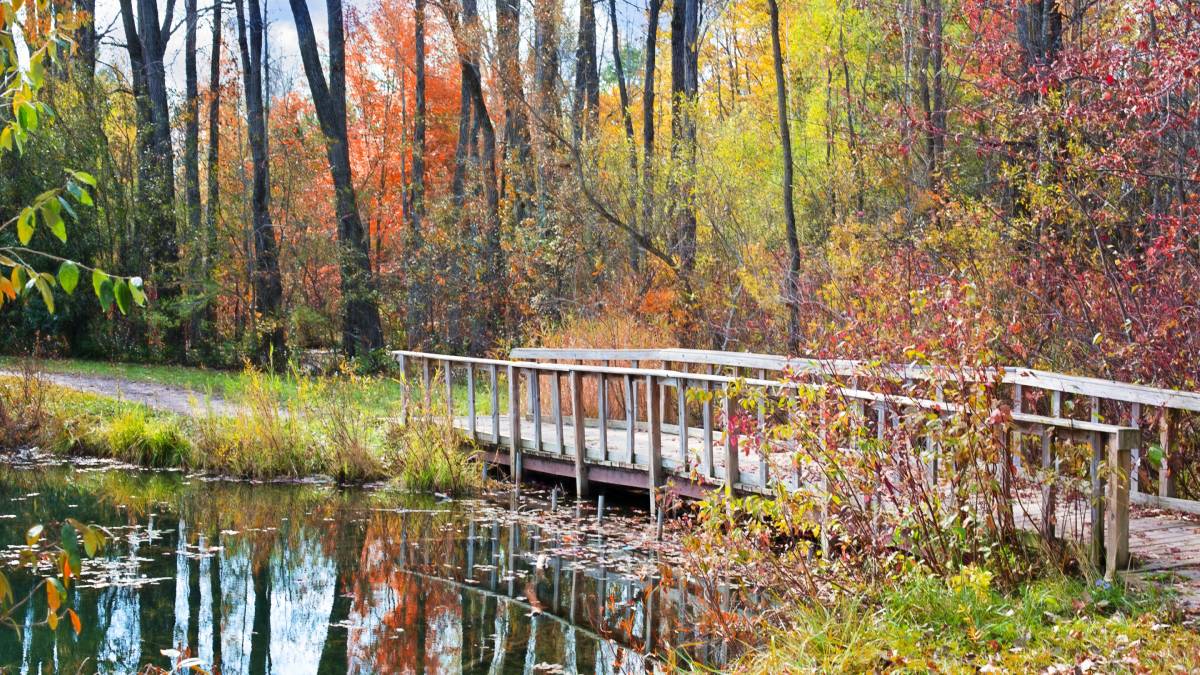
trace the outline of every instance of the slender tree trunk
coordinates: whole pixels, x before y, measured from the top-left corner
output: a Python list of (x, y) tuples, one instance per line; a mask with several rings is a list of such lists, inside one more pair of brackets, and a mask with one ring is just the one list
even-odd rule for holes
[(645, 46), (645, 72), (643, 85), (642, 128), (643, 157), (642, 166), (642, 220), (641, 228), (643, 232), (651, 232), (654, 218), (655, 128), (655, 99), (657, 38), (660, 15), (663, 0), (649, 0), (649, 17)]
[[(519, 50), (520, 22), (520, 5), (518, 0), (496, 0), (497, 32), (497, 67), (505, 113), (502, 186), (505, 193), (511, 186), (513, 222), (518, 227), (528, 216), (530, 195), (534, 192), (530, 165), (531, 139), (525, 105)], [(510, 174), (516, 176), (514, 180), (506, 180)]]
[(578, 143), (586, 135), (584, 130), (591, 131), (598, 120), (599, 108), (599, 80), (594, 0), (579, 0), (580, 12), (574, 83), (575, 93), (572, 122), (575, 141)]
[[(465, 204), (466, 192), (466, 175), (471, 152), (471, 146), (477, 114), (468, 84), (467, 71), (471, 63), (460, 53), (460, 66), (461, 74), (459, 124), (455, 156), (455, 164), (452, 182), (452, 195), (456, 209), (461, 210)], [(473, 25), (477, 17), (477, 9), (476, 0), (462, 0), (464, 25)]]
[(408, 305), (406, 313), (406, 339), (410, 349), (424, 344), (428, 309), (424, 280), (424, 248), (422, 228), (422, 220), (424, 216), (426, 129), (425, 10), (425, 0), (414, 0), (414, 63), (415, 79), (412, 154), (411, 198), (409, 218), (410, 234), (407, 249), (409, 263), (406, 267), (406, 274), (410, 280), (408, 292)]
[[(613, 59), (625, 132), (630, 172), (629, 209), (630, 225), (636, 232), (638, 228), (637, 193), (632, 187), (637, 182), (638, 168), (637, 148), (629, 97), (621, 55), (616, 0), (609, 0), (609, 12)], [(630, 260), (632, 268), (636, 271), (640, 268), (641, 250), (635, 235), (630, 236)]]
[[(223, 0), (213, 0), (212, 47), (209, 75), (208, 141), (206, 166), (207, 170), (207, 199), (202, 251), (201, 278), (205, 286), (205, 317), (210, 323), (213, 319), (213, 305), (209, 296), (217, 244), (217, 227), (220, 205), (219, 158), (220, 132), (220, 105), (221, 95), (220, 66), (223, 33), (222, 18)], [(193, 322), (199, 324), (200, 313), (196, 314)], [(198, 334), (198, 325), (193, 333)]]
[(695, 266), (697, 222), (691, 195), (692, 175), (694, 169), (696, 132), (694, 107), (698, 91), (697, 48), (699, 11), (698, 0), (675, 0), (672, 12), (671, 30), (672, 50), (672, 145), (676, 177), (674, 181), (675, 249), (680, 262), (679, 267), (684, 277), (689, 277)]
[(283, 366), (287, 361), (284, 337), (284, 327), (280, 312), (282, 301), (282, 286), (278, 260), (278, 246), (270, 215), (269, 157), (267, 151), (266, 126), (263, 99), (262, 75), (264, 66), (262, 18), (259, 0), (249, 0), (249, 23), (247, 23), (242, 0), (234, 0), (238, 26), (238, 42), (242, 65), (247, 109), (247, 124), (253, 171), (251, 203), (253, 258), (252, 274), (257, 322), (256, 359), (260, 365)]
[(789, 311), (788, 330), (788, 353), (794, 355), (799, 352), (800, 327), (798, 282), (799, 276), (800, 256), (793, 197), (793, 162), (787, 102), (787, 90), (784, 72), (780, 33), (778, 0), (768, 0), (772, 41), (772, 53), (775, 79), (779, 129), (781, 138), (783, 169), (782, 176), (783, 202), (789, 259), (788, 271), (784, 292)]
[[(196, 50), (198, 17), (196, 0), (185, 0), (185, 97), (184, 104), (185, 126), (184, 160), (185, 186), (185, 210), (188, 240), (202, 241), (199, 164), (199, 109)], [(189, 313), (188, 321), (189, 331), (189, 350), (199, 342), (198, 325), (195, 311)], [(194, 261), (190, 267), (194, 275), (190, 283), (196, 282), (196, 266)]]
[(338, 232), (343, 312), (342, 342), (344, 351), (350, 356), (364, 356), (371, 351), (382, 347), (383, 340), (374, 282), (369, 259), (369, 242), (358, 211), (353, 186), (346, 127), (345, 60), (345, 42), (342, 6), (341, 0), (327, 0), (329, 55), (329, 81), (326, 81), (306, 0), (289, 0), (295, 20), (301, 56), (319, 122), (325, 137), (339, 223)]

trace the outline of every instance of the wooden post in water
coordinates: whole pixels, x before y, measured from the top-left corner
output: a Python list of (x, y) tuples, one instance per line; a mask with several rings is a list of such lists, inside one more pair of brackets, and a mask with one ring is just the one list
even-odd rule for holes
[(662, 413), (663, 409), (660, 405), (661, 390), (657, 378), (653, 375), (646, 375), (647, 411), (649, 435), (648, 486), (650, 494), (650, 506), (652, 516), (657, 509), (657, 490), (661, 482), (662, 466), (662, 448), (661, 429)]
[(508, 369), (510, 436), (510, 470), (516, 483), (519, 484), (522, 478), (521, 455), (521, 426), (520, 401), (519, 370), (510, 365)]
[(580, 498), (587, 497), (589, 490), (586, 460), (586, 438), (584, 422), (585, 422), (583, 403), (581, 374), (573, 369), (569, 374), (571, 402), (573, 415), (574, 437), (574, 462), (577, 493)]
[(1136, 429), (1125, 429), (1109, 436), (1108, 451), (1109, 476), (1107, 490), (1106, 516), (1105, 521), (1107, 531), (1105, 577), (1110, 582), (1115, 580), (1116, 573), (1128, 567), (1129, 563), (1129, 522), (1132, 458), (1132, 451), (1140, 444), (1140, 432)]

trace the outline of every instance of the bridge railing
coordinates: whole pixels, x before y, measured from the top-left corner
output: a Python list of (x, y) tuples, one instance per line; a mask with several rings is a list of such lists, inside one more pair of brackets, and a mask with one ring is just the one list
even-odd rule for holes
[[(914, 364), (883, 364), (858, 360), (801, 358), (767, 354), (671, 348), (637, 349), (516, 348), (510, 352), (511, 358), (543, 362), (623, 362), (635, 364), (655, 363), (682, 371), (695, 366), (708, 372), (753, 375), (766, 380), (769, 374), (788, 372), (811, 378), (875, 383), (883, 381), (936, 384), (961, 378), (1005, 385), (1014, 412), (1028, 412), (1049, 417), (1078, 418), (1136, 428), (1142, 432), (1138, 447), (1133, 448), (1131, 479), (1132, 502), (1200, 514), (1200, 501), (1178, 498), (1176, 478), (1182, 469), (1179, 432), (1182, 416), (1200, 412), (1200, 392), (1184, 391), (1021, 367), (983, 368), (957, 371)], [(1018, 457), (1039, 452), (1036, 440), (1017, 436)], [(1162, 455), (1156, 466), (1147, 461), (1149, 443), (1156, 440), (1156, 454)]]
[[(447, 420), (476, 440), (508, 449), (504, 462), (519, 483), (527, 463), (546, 468), (548, 459), (572, 468), (578, 493), (587, 496), (591, 475), (619, 470), (636, 477), (623, 484), (650, 490), (652, 511), (657, 508), (656, 493), (669, 481), (684, 492), (689, 484), (703, 490), (725, 485), (738, 492), (770, 493), (779, 487), (801, 489), (804, 482), (795, 439), (739, 438), (739, 434), (763, 433), (765, 408), (742, 404), (755, 396), (780, 399), (804, 388), (850, 404), (859, 425), (881, 440), (904, 419), (916, 420), (911, 429), (928, 446), (934, 442), (924, 419), (963, 413), (959, 404), (892, 391), (845, 386), (831, 380), (815, 383), (786, 379), (726, 375), (713, 373), (641, 367), (650, 358), (630, 359), (631, 367), (602, 365), (617, 359), (585, 359), (594, 363), (486, 359), (398, 350), (392, 353), (427, 410), (437, 394)], [(1054, 449), (1057, 440), (1090, 446), (1088, 494), (1093, 560), (1112, 571), (1128, 565), (1128, 527), (1133, 450), (1141, 444), (1137, 428), (1066, 417), (1057, 408), (1051, 416), (1014, 410), (1009, 417), (1003, 453), (996, 461), (995, 472), (1004, 483), (1021, 467), (1021, 435), (1040, 439), (1040, 470), (1057, 476), (1061, 466)], [(1040, 529), (1052, 537), (1059, 498), (1053, 480), (1042, 487)], [(732, 421), (757, 414), (759, 422), (750, 433)], [(936, 487), (939, 479), (935, 450), (929, 463), (929, 479)], [(403, 415), (409, 412), (410, 393), (406, 391)], [(847, 440), (845, 451), (855, 452), (855, 440)]]

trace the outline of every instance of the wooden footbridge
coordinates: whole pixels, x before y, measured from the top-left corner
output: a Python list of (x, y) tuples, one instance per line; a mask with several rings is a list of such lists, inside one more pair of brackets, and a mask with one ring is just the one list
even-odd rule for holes
[[(1065, 470), (1056, 449), (1064, 442), (1090, 446), (1087, 474), (1088, 523), (1094, 560), (1111, 574), (1130, 565), (1130, 503), (1200, 514), (1200, 503), (1175, 496), (1177, 417), (1200, 411), (1200, 394), (1020, 368), (954, 372), (914, 365), (892, 366), (845, 360), (798, 359), (772, 355), (679, 349), (578, 349), (524, 348), (513, 350), (507, 360), (400, 351), (394, 352), (414, 396), (424, 396), (425, 411), (435, 410), (483, 447), (487, 463), (506, 467), (516, 482), (531, 472), (571, 480), (582, 497), (598, 484), (648, 490), (653, 512), (664, 489), (690, 498), (723, 488), (740, 494), (802, 489), (814, 477), (797, 458), (796, 442), (763, 437), (761, 430), (769, 426), (767, 406), (744, 406), (739, 402), (756, 397), (778, 400), (804, 390), (847, 402), (866, 430), (879, 439), (912, 418), (932, 420), (962, 412), (959, 404), (948, 402), (944, 388), (982, 382), (1005, 392), (1005, 456), (995, 467), (1000, 481), (1040, 472), (1056, 475)], [(1053, 533), (1062, 503), (1052, 482), (1042, 481), (1040, 492), (1021, 506), (1029, 526)], [(907, 441), (928, 446), (928, 480), (938, 484), (938, 453), (931, 436)], [(1156, 438), (1152, 468), (1144, 439)]]

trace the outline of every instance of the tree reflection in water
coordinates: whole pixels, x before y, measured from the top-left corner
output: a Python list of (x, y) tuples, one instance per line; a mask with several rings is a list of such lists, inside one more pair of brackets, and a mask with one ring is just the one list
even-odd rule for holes
[[(18, 518), (0, 520), (2, 541), (20, 541), (23, 522), (49, 522), (70, 516), (108, 526), (116, 534), (103, 562), (88, 570), (69, 600), (84, 619), (78, 638), (59, 628), (57, 638), (46, 628), (0, 633), (0, 665), (25, 672), (135, 672), (145, 665), (170, 666), (162, 650), (177, 650), (180, 658), (197, 657), (205, 667), (227, 675), (250, 673), (405, 672), (529, 673), (556, 666), (564, 673), (641, 673), (663, 662), (646, 658), (646, 650), (688, 643), (695, 622), (683, 592), (652, 588), (644, 574), (662, 567), (633, 547), (572, 534), (569, 510), (548, 519), (526, 504), (524, 514), (485, 501), (442, 501), (422, 495), (342, 489), (318, 485), (255, 485), (188, 478), (175, 473), (72, 470), (57, 466), (24, 471), (0, 465), (0, 503), (12, 503)], [(31, 605), (30, 622), (45, 614), (44, 598)]]

